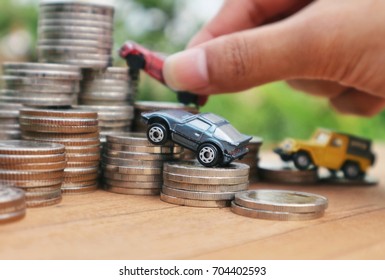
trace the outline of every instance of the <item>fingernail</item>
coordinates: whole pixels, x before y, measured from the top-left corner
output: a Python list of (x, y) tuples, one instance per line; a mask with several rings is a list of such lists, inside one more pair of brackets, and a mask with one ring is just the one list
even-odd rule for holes
[(206, 55), (204, 49), (200, 48), (193, 48), (185, 51), (174, 54), (168, 57), (165, 62), (163, 70), (164, 77), (166, 82), (168, 86), (175, 90), (190, 90), (199, 89), (204, 87), (209, 84)]

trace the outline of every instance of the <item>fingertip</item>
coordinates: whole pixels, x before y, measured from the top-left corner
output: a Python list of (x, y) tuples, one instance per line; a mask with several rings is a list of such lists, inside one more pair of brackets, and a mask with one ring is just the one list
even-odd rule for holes
[(164, 77), (167, 85), (173, 89), (179, 91), (183, 90), (194, 91), (194, 89), (199, 89), (204, 87), (208, 85), (209, 83), (206, 54), (204, 49), (200, 48), (192, 48), (185, 51), (180, 52), (172, 55), (167, 58), (164, 65), (163, 70)]

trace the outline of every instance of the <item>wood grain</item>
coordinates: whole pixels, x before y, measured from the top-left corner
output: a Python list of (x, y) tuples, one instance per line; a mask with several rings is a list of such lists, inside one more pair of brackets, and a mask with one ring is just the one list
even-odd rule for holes
[[(385, 159), (385, 145), (375, 146), (378, 162), (369, 173), (381, 179), (377, 186), (340, 186), (320, 185), (312, 186), (278, 185), (255, 183), (252, 188), (288, 189), (312, 192), (324, 195), (329, 198), (329, 206), (324, 217), (316, 220), (297, 222), (287, 222), (251, 219), (233, 214), (229, 209), (209, 209), (177, 206), (160, 201), (158, 197), (121, 195), (105, 192), (101, 190), (90, 194), (65, 196), (61, 204), (44, 208), (28, 209), (26, 217), (20, 221), (0, 226), (0, 259), (385, 259), (385, 176), (383, 170)], [(263, 152), (262, 159), (269, 159), (273, 155)]]

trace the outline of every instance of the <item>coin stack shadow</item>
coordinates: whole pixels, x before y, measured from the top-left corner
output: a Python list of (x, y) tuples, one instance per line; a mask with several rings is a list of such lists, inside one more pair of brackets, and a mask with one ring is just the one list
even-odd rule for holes
[(20, 123), (23, 139), (59, 143), (65, 145), (65, 155), (67, 163), (64, 172), (64, 181), (62, 185), (62, 193), (69, 194), (85, 193), (96, 190), (98, 186), (100, 151), (100, 142), (98, 128), (97, 113), (89, 111), (69, 110), (41, 110), (25, 109), (20, 111)]
[(328, 200), (326, 197), (310, 193), (285, 190), (257, 189), (259, 190), (250, 190), (242, 192), (236, 194), (234, 200), (231, 205), (231, 210), (236, 214), (252, 218), (287, 221), (299, 221), (319, 218), (323, 216), (326, 208), (328, 207)]
[(20, 104), (13, 103), (1, 104), (0, 102), (0, 140), (5, 140), (20, 139), (21, 135), (19, 123), (19, 110), (23, 108), (24, 107)]
[(194, 107), (187, 106), (181, 103), (166, 102), (152, 101), (136, 101), (134, 104), (134, 114), (133, 131), (138, 132), (147, 132), (147, 126), (143, 121), (142, 123), (141, 114), (143, 113), (162, 110), (176, 109), (177, 110), (184, 110), (190, 112), (194, 114), (198, 113), (198, 109)]
[(108, 191), (122, 194), (145, 195), (159, 195), (162, 184), (162, 170), (163, 162), (178, 159), (182, 155), (183, 149), (171, 142), (166, 143), (161, 146), (157, 146), (150, 143), (144, 133), (126, 133), (118, 135), (107, 135), (107, 141), (105, 149), (105, 153), (102, 158), (103, 173), (104, 179), (104, 188)]
[(15, 221), (20, 219), (24, 217), (26, 213), (25, 193), (21, 190), (16, 188), (0, 184), (0, 224)]
[(38, 207), (47, 206), (59, 203), (62, 198), (61, 187), (64, 177), (64, 170), (66, 166), (65, 153), (65, 149), (64, 145), (53, 143), (42, 143), (34, 141), (12, 140), (0, 141), (0, 180), (7, 185), (19, 188), (25, 191), (27, 207)]
[(84, 68), (104, 68), (110, 65), (112, 60), (111, 51), (113, 44), (113, 25), (114, 7), (92, 3), (68, 2), (60, 1), (62, 2), (41, 3), (39, 9), (38, 40), (38, 58), (40, 62), (57, 63), (62, 63), (74, 65)]
[(259, 162), (258, 173), (261, 181), (266, 182), (281, 184), (300, 184), (304, 185), (311, 184), (318, 184), (319, 180), (317, 168), (313, 168), (304, 170), (299, 170), (291, 163), (287, 163), (279, 162), (281, 163), (267, 162)]
[(174, 204), (186, 206), (218, 208), (230, 206), (235, 194), (248, 188), (249, 166), (241, 163), (231, 163), (228, 167), (206, 168), (194, 161), (183, 161), (185, 162), (165, 163), (164, 166), (163, 177), (164, 181), (160, 198), (163, 201)]
[(263, 142), (263, 139), (259, 137), (255, 136), (254, 136), (248, 144), (247, 147), (249, 151), (242, 159), (237, 161), (246, 164), (250, 166), (250, 170), (249, 179), (251, 183), (256, 182), (259, 180), (258, 173), (259, 151), (261, 146)]

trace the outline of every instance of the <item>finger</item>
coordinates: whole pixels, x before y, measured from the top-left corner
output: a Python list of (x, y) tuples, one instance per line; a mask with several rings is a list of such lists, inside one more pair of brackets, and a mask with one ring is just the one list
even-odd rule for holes
[(331, 99), (330, 102), (333, 107), (341, 113), (358, 115), (370, 117), (382, 111), (385, 107), (385, 99), (383, 98), (371, 95), (364, 92), (353, 89), (351, 89)]
[[(257, 28), (220, 37), (180, 53), (174, 54), (166, 59), (163, 71), (167, 84), (174, 89), (183, 90), (204, 94), (239, 91), (262, 84), (278, 80), (285, 80), (298, 78), (321, 79), (332, 79), (326, 76), (324, 69), (330, 69), (330, 60), (334, 61), (333, 52), (326, 52), (330, 46), (330, 40), (334, 41), (336, 36), (332, 30), (320, 30), (318, 26), (323, 26), (327, 21), (324, 16), (316, 16), (319, 2), (315, 2), (295, 16), (276, 23)], [(332, 66), (337, 65), (336, 61)]]
[(291, 87), (297, 90), (312, 94), (317, 96), (321, 96), (329, 98), (332, 98), (337, 96), (348, 89), (348, 88), (338, 83), (338, 82), (322, 80), (312, 80), (300, 79), (302, 80), (296, 79), (298, 80), (290, 80), (286, 81)]
[(277, 0), (273, 1), (269, 0), (227, 0), (222, 7), (218, 14), (191, 39), (191, 40), (187, 47), (192, 47), (217, 37), (228, 34), (252, 28), (258, 26), (275, 18), (281, 18), (283, 14), (291, 14), (308, 4), (311, 0)]

